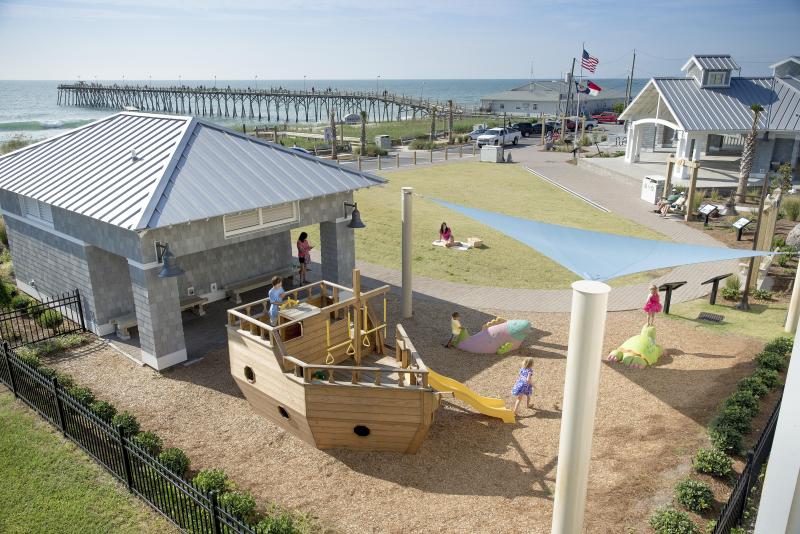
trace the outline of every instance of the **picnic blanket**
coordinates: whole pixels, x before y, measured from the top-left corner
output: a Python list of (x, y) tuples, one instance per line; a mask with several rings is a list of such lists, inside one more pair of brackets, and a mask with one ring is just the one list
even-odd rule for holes
[(432, 242), (432, 245), (447, 248), (451, 250), (457, 250), (464, 251), (469, 250), (470, 246), (464, 242), (460, 246), (456, 246), (446, 247), (446, 242), (443, 240), (436, 240)]

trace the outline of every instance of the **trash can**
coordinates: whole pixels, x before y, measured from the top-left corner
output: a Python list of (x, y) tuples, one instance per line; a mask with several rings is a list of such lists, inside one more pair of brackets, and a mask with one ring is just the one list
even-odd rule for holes
[(391, 149), (391, 140), (389, 135), (377, 135), (374, 139), (376, 146), (381, 149)]
[(662, 198), (665, 184), (665, 177), (658, 175), (648, 175), (643, 178), (641, 193), (641, 199), (651, 203), (655, 204)]

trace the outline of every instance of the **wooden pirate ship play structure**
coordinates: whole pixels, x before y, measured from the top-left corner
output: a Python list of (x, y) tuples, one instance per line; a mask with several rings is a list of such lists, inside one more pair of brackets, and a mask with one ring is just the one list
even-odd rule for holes
[(393, 354), (386, 354), (386, 297), (390, 286), (384, 286), (361, 293), (359, 272), (355, 269), (353, 289), (325, 281), (317, 282), (285, 292), (288, 305), (281, 309), (277, 326), (270, 326), (268, 316), (269, 299), (259, 300), (228, 310), (228, 333), (231, 375), (255, 411), (317, 448), (343, 448), (414, 453), (426, 436), (443, 393), (450, 393), (486, 414), (513, 422), (513, 413), (505, 408), (502, 400), (480, 396), (459, 382), (438, 374), (427, 368), (401, 325), (396, 326)]

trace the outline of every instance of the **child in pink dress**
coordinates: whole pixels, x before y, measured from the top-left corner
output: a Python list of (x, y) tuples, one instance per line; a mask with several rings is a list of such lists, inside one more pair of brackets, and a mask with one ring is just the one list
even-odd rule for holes
[(647, 301), (643, 309), (648, 315), (647, 326), (654, 326), (654, 318), (656, 313), (661, 312), (662, 308), (660, 301), (660, 295), (657, 286), (654, 284), (650, 286), (650, 293)]

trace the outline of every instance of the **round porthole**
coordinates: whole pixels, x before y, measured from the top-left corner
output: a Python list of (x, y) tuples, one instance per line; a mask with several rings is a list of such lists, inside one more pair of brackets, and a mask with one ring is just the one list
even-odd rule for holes
[(246, 380), (250, 383), (254, 383), (255, 381), (255, 377), (254, 372), (252, 368), (248, 366), (247, 365), (244, 369), (244, 373)]
[(370, 429), (367, 427), (363, 425), (356, 425), (353, 430), (355, 434), (361, 437), (367, 437), (370, 433)]
[(284, 407), (280, 406), (278, 406), (278, 410), (281, 416), (286, 419), (288, 420), (290, 417), (287, 411)]

